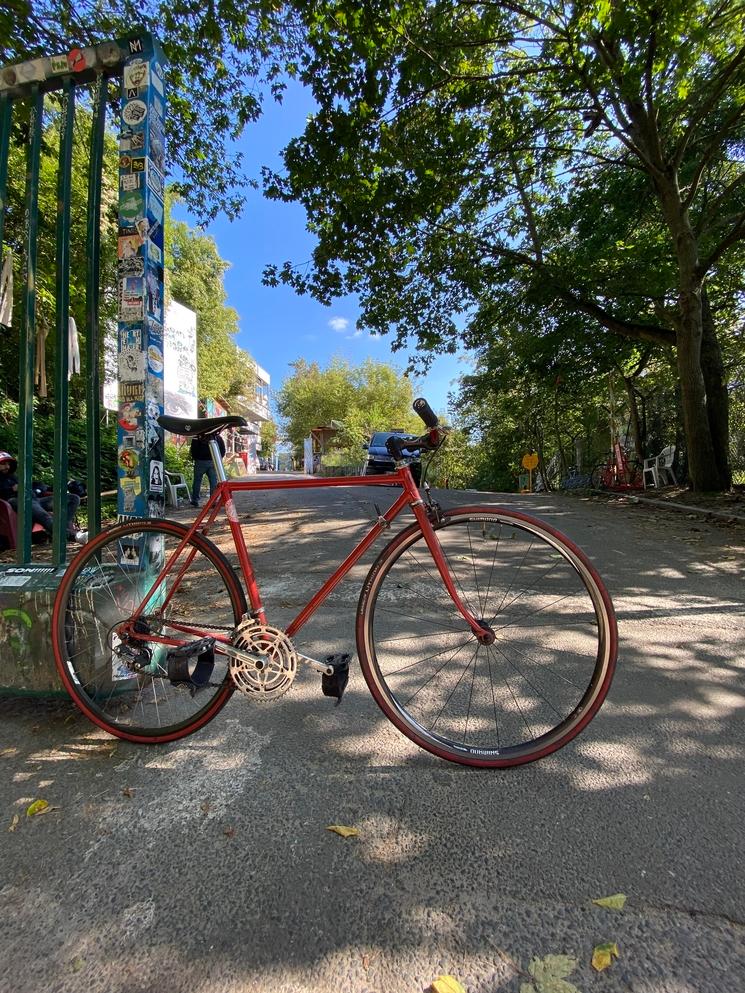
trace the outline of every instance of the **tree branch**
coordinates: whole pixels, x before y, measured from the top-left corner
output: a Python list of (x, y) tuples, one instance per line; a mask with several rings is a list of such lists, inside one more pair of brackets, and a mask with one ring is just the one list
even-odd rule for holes
[(700, 124), (714, 108), (725, 90), (730, 78), (745, 59), (745, 46), (742, 46), (729, 64), (724, 67), (717, 81), (713, 86), (708, 97), (693, 115), (673, 154), (673, 163), (676, 169), (682, 161), (688, 145)]
[(729, 248), (737, 242), (745, 237), (745, 212), (743, 212), (732, 226), (729, 232), (709, 255), (709, 256), (698, 264), (697, 271), (700, 276), (704, 276), (726, 251)]

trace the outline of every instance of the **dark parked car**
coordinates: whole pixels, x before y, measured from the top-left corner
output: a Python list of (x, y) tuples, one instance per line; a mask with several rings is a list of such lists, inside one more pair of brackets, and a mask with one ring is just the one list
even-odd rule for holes
[[(387, 440), (392, 437), (415, 440), (416, 436), (401, 432), (393, 431), (377, 432), (373, 435), (367, 448), (368, 452), (367, 461), (363, 470), (363, 475), (378, 475), (393, 472), (395, 468), (395, 463), (386, 446)], [(418, 458), (408, 464), (415, 483), (418, 487), (421, 479), (421, 463)]]

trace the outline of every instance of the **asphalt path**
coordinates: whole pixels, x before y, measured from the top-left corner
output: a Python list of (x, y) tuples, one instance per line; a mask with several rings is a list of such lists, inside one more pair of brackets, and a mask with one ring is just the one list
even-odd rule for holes
[[(263, 706), (236, 696), (205, 730), (178, 743), (150, 748), (119, 742), (87, 723), (67, 701), (3, 700), (0, 704), (0, 805), (3, 843), (0, 864), (0, 990), (15, 993), (235, 993), (418, 992), (443, 973), (456, 977), (468, 993), (521, 990), (532, 959), (568, 954), (579, 962), (567, 980), (586, 993), (718, 993), (745, 990), (745, 888), (743, 759), (745, 755), (744, 529), (628, 505), (568, 496), (510, 496), (442, 491), (443, 505), (495, 502), (531, 512), (562, 530), (587, 551), (605, 579), (616, 605), (621, 643), (617, 674), (606, 704), (582, 736), (559, 752), (535, 764), (497, 773), (459, 768), (418, 750), (388, 723), (371, 698), (356, 665), (341, 708), (321, 695), (318, 674), (302, 670), (289, 695)], [(352, 545), (394, 490), (349, 488), (244, 495), (239, 507), (272, 623), (285, 625)], [(354, 649), (354, 609), (372, 550), (301, 633), (297, 647), (314, 656)], [(593, 947), (602, 942), (617, 942), (620, 957), (602, 974), (590, 968)], [(628, 896), (623, 911), (602, 910), (590, 901), (618, 892)], [(24, 811), (38, 797), (57, 809), (30, 819)], [(325, 829), (332, 824), (355, 826), (359, 837), (344, 839)]]

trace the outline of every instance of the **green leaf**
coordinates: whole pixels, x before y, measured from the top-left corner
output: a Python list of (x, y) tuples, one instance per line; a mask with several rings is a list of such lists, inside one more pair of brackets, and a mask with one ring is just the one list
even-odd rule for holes
[(618, 893), (607, 897), (592, 900), (593, 903), (598, 906), (610, 909), (619, 910), (623, 909), (627, 898), (625, 894)]
[(576, 968), (578, 963), (575, 958), (564, 955), (547, 955), (543, 959), (533, 958), (527, 970), (533, 978), (533, 982), (521, 985), (520, 993), (580, 993), (573, 984), (566, 981), (566, 977), (570, 975)]

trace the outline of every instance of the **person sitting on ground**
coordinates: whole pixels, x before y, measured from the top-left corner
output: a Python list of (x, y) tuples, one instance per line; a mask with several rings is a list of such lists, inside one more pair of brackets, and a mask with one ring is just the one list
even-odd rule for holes
[[(196, 437), (191, 440), (190, 451), (191, 456), (194, 461), (194, 473), (191, 497), (191, 506), (199, 507), (199, 501), (202, 479), (206, 475), (209, 482), (211, 496), (217, 485), (217, 478), (209, 447), (209, 442), (203, 438)], [(225, 445), (221, 436), (217, 434), (213, 436), (217, 441), (221, 456), (225, 455)]]
[[(31, 509), (32, 522), (40, 524), (51, 540), (53, 529), (53, 520), (50, 512), (53, 507), (53, 497), (50, 489), (46, 484), (32, 481), (32, 494)], [(17, 460), (8, 452), (0, 451), (0, 499), (6, 500), (17, 513), (18, 506), (18, 480), (15, 474), (17, 469)], [(81, 499), (76, 493), (67, 492), (67, 541), (85, 542), (85, 533), (77, 530), (74, 520)]]

